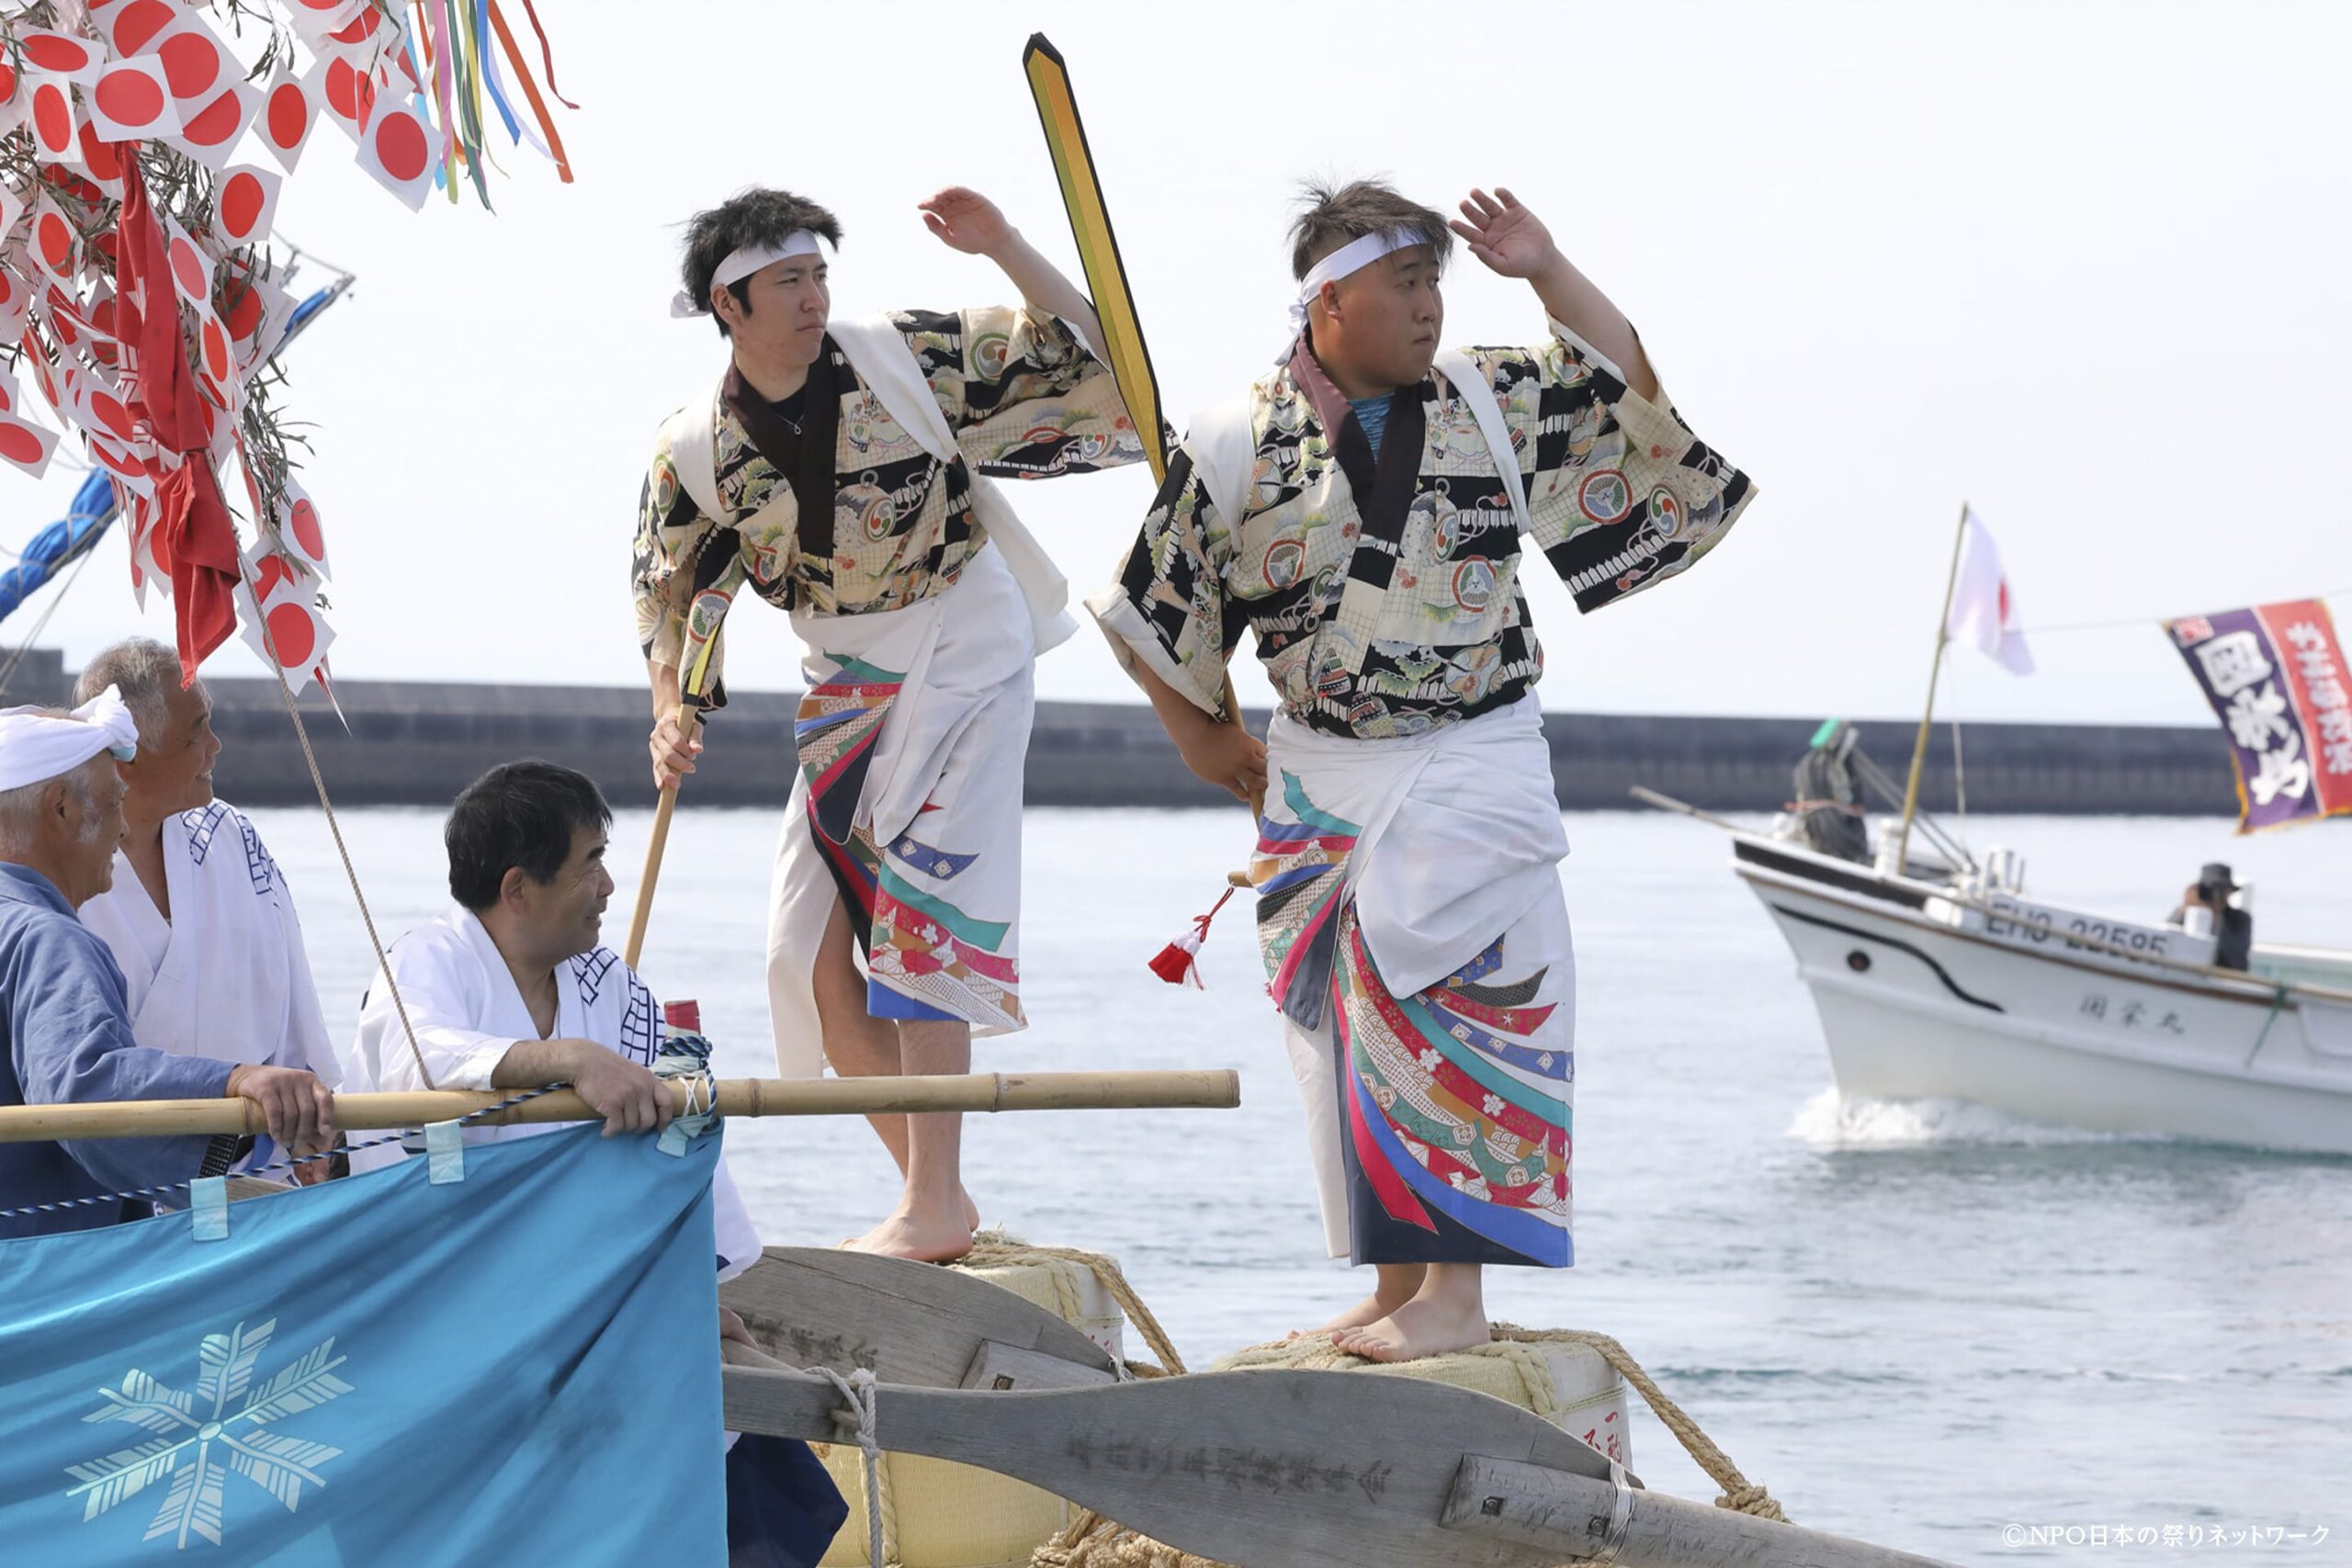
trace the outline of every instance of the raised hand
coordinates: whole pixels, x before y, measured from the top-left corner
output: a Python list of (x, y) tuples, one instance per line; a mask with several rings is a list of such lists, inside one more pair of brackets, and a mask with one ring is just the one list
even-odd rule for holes
[(967, 187), (950, 186), (917, 205), (930, 231), (948, 246), (965, 254), (989, 255), (1004, 247), (1014, 232), (1000, 209), (986, 197)]
[(1498, 186), (1493, 196), (1476, 188), (1459, 205), (1465, 220), (1450, 220), (1449, 227), (1465, 242), (1472, 254), (1498, 276), (1532, 280), (1555, 254), (1553, 240), (1542, 220), (1505, 188)]

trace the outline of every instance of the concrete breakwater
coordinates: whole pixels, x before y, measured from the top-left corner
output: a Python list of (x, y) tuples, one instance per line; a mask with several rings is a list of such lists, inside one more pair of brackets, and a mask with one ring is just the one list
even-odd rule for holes
[[(300, 702), (321, 772), (337, 805), (444, 805), (469, 780), (498, 761), (539, 755), (593, 775), (616, 807), (647, 807), (653, 798), (647, 761), (648, 702), (643, 689), (347, 681), (335, 687), (348, 729), (315, 691)], [(2226, 816), (2235, 797), (2225, 740), (2212, 728), (1983, 723), (1963, 731), (1969, 811)], [(1623, 808), (1636, 783), (1715, 810), (1772, 810), (1782, 805), (1818, 716), (1778, 718), (1550, 713), (1545, 720), (1560, 800), (1569, 809)], [(1229, 801), (1186, 771), (1144, 705), (1049, 702), (1039, 705), (1028, 761), (1025, 798), (1032, 804), (1099, 807), (1229, 807)], [(316, 797), (277, 683), (254, 677), (209, 680), (224, 750), (215, 776), (220, 795), (243, 805), (300, 805)], [(781, 805), (792, 782), (797, 694), (737, 693), (711, 722), (705, 761), (684, 797), (694, 805)], [(71, 685), (57, 652), (36, 649), (9, 680), (6, 702), (61, 701)], [(1858, 721), (1864, 749), (1897, 776), (1907, 764), (1917, 720)], [(1954, 803), (1950, 730), (1939, 725), (1922, 796), (1929, 810), (1949, 811)], [(1263, 713), (1250, 716), (1252, 732), (1263, 734)]]

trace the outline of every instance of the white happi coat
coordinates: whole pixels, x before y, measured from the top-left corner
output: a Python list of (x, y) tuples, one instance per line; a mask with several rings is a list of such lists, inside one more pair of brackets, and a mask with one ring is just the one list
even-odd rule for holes
[[(554, 1031), (542, 1037), (503, 958), (478, 917), (454, 901), (444, 914), (413, 930), (393, 944), (387, 955), (414, 1039), (435, 1089), (490, 1090), (500, 1061), (517, 1042), (553, 1038), (590, 1040), (649, 1067), (662, 1041), (660, 1010), (647, 987), (616, 953), (601, 946), (560, 964), (555, 972), (558, 1003)], [(344, 1061), (346, 1090), (416, 1091), (425, 1089), (391, 994), (379, 969), (363, 1006), (359, 1026)], [(722, 1156), (713, 1180), (715, 1232), (722, 1279), (734, 1278), (760, 1258), (762, 1247)], [(565, 1123), (469, 1126), (462, 1136), (469, 1144), (544, 1134)], [(355, 1171), (387, 1166), (409, 1153), (398, 1143), (383, 1143), (353, 1154)]]
[(165, 818), (160, 829), (171, 917), (163, 916), (126, 855), (117, 851), (112, 888), (80, 906), (78, 918), (107, 944), (124, 977), (135, 1039), (142, 1046), (219, 1060), (309, 1069), (332, 1087), (341, 1084), (340, 1061), (325, 1027), (290, 892), (250, 819), (222, 801)]

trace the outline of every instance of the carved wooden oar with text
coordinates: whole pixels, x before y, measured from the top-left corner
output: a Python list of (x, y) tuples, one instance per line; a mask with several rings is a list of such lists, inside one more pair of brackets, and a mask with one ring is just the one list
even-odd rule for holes
[[(1204, 1374), (1065, 1391), (995, 1393), (880, 1386), (876, 1393), (874, 1438), (882, 1449), (975, 1465), (1028, 1482), (1182, 1551), (1248, 1568), (1549, 1568), (1586, 1559), (1651, 1568), (1946, 1568), (1932, 1560), (1635, 1488), (1594, 1450), (1537, 1417), (1493, 1397), (1441, 1383), (1354, 1372), (1270, 1371)], [(728, 1428), (839, 1443), (855, 1436), (841, 1394), (815, 1372), (731, 1364), (722, 1371)]]
[(1117, 1380), (1110, 1356), (1080, 1330), (1013, 1292), (970, 1274), (911, 1260), (840, 1249), (768, 1247), (763, 1260), (720, 1288), (720, 1303), (741, 1315), (754, 1337), (797, 1368), (827, 1367), (844, 1375), (864, 1368), (889, 1384), (936, 1388), (1026, 1389), (1099, 1385)]
[[(1124, 1109), (1231, 1109), (1239, 1104), (1238, 1075), (1227, 1069), (930, 1076), (804, 1080), (716, 1079), (716, 1109), (721, 1116), (744, 1117)], [(207, 1100), (165, 1100), (0, 1107), (0, 1143), (141, 1136), (249, 1134), (266, 1131), (261, 1107), (241, 1097)], [(344, 1132), (402, 1128), (480, 1114), (481, 1124), (565, 1122), (597, 1119), (574, 1091), (565, 1088), (490, 1112), (518, 1091), (427, 1091), (336, 1095), (334, 1122)], [(690, 1079), (667, 1079), (678, 1111), (687, 1108)]]

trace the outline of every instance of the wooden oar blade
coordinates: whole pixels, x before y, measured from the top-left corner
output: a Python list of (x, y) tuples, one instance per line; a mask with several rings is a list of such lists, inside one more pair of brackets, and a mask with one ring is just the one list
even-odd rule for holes
[(769, 1247), (762, 1262), (721, 1287), (720, 1297), (775, 1355), (798, 1367), (824, 1366), (842, 1374), (866, 1368), (888, 1384), (942, 1389), (958, 1388), (984, 1344), (1044, 1354), (1106, 1376), (1113, 1371), (1110, 1356), (1076, 1328), (1009, 1290), (939, 1266), (845, 1250)]
[(1064, 59), (1042, 34), (1033, 34), (1023, 51), (1023, 70), (1031, 86), (1104, 343), (1101, 346), (1143, 444), (1155, 480), (1166, 478), (1167, 456), (1159, 389)]
[[(1024, 1480), (1186, 1551), (1252, 1568), (1554, 1568), (1562, 1553), (1443, 1529), (1438, 1524), (1464, 1455), (1483, 1454), (1605, 1480), (1608, 1461), (1559, 1430), (1506, 1402), (1448, 1385), (1369, 1373), (1271, 1371), (1198, 1375), (1067, 1392), (989, 1393), (883, 1387), (876, 1402), (876, 1437), (882, 1448), (971, 1464)], [(729, 1368), (726, 1418), (733, 1429), (841, 1440), (830, 1416), (836, 1404), (783, 1374)]]

